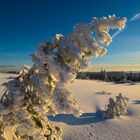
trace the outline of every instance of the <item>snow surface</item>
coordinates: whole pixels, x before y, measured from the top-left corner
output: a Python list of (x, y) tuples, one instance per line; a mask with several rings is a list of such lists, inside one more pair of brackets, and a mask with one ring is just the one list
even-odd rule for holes
[[(133, 85), (127, 84), (116, 84), (96, 81), (88, 80), (75, 80), (75, 81), (72, 86), (72, 88), (75, 94), (75, 97), (81, 108), (85, 113), (79, 118), (74, 117), (72, 114), (59, 114), (55, 116), (56, 117), (50, 116), (48, 117), (51, 122), (56, 125), (62, 128), (63, 130), (63, 139), (66, 140), (139, 140), (140, 138), (140, 84)], [(122, 94), (130, 99), (128, 114), (128, 116), (117, 119), (109, 120), (103, 120), (101, 117), (100, 112), (97, 111), (100, 109), (104, 109), (105, 106), (108, 102), (108, 98), (110, 97), (114, 97), (119, 94), (117, 93), (122, 93)], [(14, 74), (4, 74), (0, 73), (0, 95), (2, 95), (4, 87), (1, 84), (7, 81), (11, 78), (17, 76)], [(103, 92), (101, 91), (105, 91), (105, 93), (103, 94), (97, 94)], [(112, 94), (107, 94), (110, 93)]]

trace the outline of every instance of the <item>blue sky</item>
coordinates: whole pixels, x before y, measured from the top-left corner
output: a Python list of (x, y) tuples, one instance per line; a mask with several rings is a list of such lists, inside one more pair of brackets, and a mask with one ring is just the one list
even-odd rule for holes
[[(33, 53), (38, 43), (45, 40), (50, 40), (56, 33), (60, 33), (65, 35), (71, 32), (74, 24), (86, 22), (85, 23), (90, 22), (93, 16), (99, 17), (104, 16), (115, 14), (120, 17), (124, 16), (129, 19), (136, 14), (140, 12), (140, 1), (138, 0), (91, 0), (0, 0), (0, 65), (16, 65), (20, 66), (24, 64), (30, 64), (31, 60), (29, 54)], [(127, 24), (127, 28), (120, 34), (114, 38), (112, 44), (108, 47), (108, 51), (107, 55), (101, 58), (92, 59), (93, 64), (138, 64), (140, 61), (140, 20), (136, 20)]]

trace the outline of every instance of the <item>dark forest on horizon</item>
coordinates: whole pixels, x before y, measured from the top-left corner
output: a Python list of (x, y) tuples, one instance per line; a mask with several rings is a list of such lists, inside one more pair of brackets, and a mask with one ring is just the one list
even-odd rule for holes
[[(110, 71), (102, 70), (99, 72), (79, 72), (77, 75), (77, 79), (92, 80), (96, 80), (108, 82), (123, 83), (131, 83), (140, 82), (140, 72), (130, 71), (131, 72), (121, 71)], [(19, 74), (19, 70), (0, 70), (1, 73)]]
[(78, 79), (85, 79), (94, 80), (98, 80), (108, 82), (123, 83), (129, 83), (140, 82), (140, 72), (135, 72), (129, 71), (131, 72), (117, 71), (107, 72), (106, 70), (102, 70), (99, 72), (82, 72), (78, 73), (77, 78)]

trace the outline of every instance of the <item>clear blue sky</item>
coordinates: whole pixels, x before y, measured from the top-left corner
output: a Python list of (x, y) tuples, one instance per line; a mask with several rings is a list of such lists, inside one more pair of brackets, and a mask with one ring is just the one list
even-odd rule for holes
[[(93, 16), (99, 17), (108, 15), (115, 14), (120, 17), (125, 16), (129, 19), (136, 14), (140, 12), (140, 0), (78, 0), (0, 0), (0, 65), (17, 65), (30, 64), (31, 60), (29, 56), (30, 53), (34, 52), (35, 48), (37, 44), (46, 39), (50, 40), (56, 33), (66, 34), (72, 31), (72, 27), (77, 23), (90, 22)], [(113, 42), (108, 48), (108, 54), (102, 58), (92, 59), (92, 62), (96, 64), (127, 64), (134, 63), (138, 64), (140, 61), (140, 20), (128, 23), (128, 28), (121, 33), (121, 34), (114, 38)]]

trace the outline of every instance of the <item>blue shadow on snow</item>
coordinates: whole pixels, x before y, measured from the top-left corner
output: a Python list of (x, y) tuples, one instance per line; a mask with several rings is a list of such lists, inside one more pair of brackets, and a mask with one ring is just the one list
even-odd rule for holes
[(104, 121), (104, 120), (101, 115), (101, 113), (102, 112), (98, 111), (95, 113), (85, 113), (81, 116), (80, 117), (76, 117), (71, 114), (59, 114), (55, 116), (49, 115), (48, 118), (50, 121), (59, 122), (63, 122), (70, 125), (84, 125), (88, 124), (95, 123), (102, 121)]

